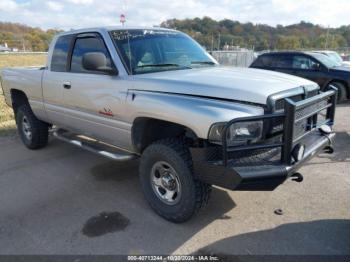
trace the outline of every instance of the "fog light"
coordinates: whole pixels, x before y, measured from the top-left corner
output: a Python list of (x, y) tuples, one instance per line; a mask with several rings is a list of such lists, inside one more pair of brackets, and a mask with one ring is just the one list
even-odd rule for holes
[(293, 155), (294, 160), (298, 162), (299, 161), (304, 157), (305, 149), (305, 145), (301, 144), (299, 144), (295, 146), (292, 152), (292, 157)]
[(326, 125), (322, 125), (319, 129), (322, 134), (328, 134), (332, 133), (332, 128), (330, 126)]

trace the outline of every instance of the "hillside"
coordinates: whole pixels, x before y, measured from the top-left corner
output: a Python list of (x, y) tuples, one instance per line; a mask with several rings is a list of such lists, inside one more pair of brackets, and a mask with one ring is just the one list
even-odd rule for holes
[(208, 17), (203, 18), (185, 19), (183, 20), (173, 19), (163, 22), (161, 26), (169, 28), (175, 28), (189, 34), (204, 46), (210, 49), (217, 49), (220, 45), (220, 49), (226, 44), (244, 47), (253, 48), (257, 50), (278, 49), (294, 49), (325, 48), (335, 49), (350, 46), (350, 26), (345, 26), (338, 28), (326, 28), (303, 21), (297, 24), (286, 26), (279, 25), (275, 27), (262, 24), (242, 23), (228, 19), (216, 21)]
[[(326, 28), (310, 23), (303, 21), (297, 24), (285, 26), (279, 25), (275, 27), (263, 24), (241, 23), (237, 21), (226, 19), (219, 21), (214, 20), (208, 17), (203, 18), (185, 19), (181, 20), (175, 19), (171, 19), (161, 23), (161, 27), (174, 28), (183, 31), (189, 34), (208, 49), (222, 49), (225, 44), (250, 48), (257, 50), (292, 49), (307, 49), (314, 48), (318, 49), (322, 48), (335, 49), (345, 48), (350, 46), (350, 26), (343, 26), (339, 28)], [(7, 43), (10, 48), (24, 49), (27, 51), (46, 51), (53, 36), (61, 30), (51, 29), (45, 31), (39, 28), (33, 28), (29, 26), (15, 23), (0, 22), (0, 45)]]
[(61, 31), (56, 29), (50, 29), (46, 31), (39, 28), (33, 28), (26, 25), (18, 24), (16, 23), (0, 22), (0, 45), (7, 44), (9, 48), (16, 48), (20, 50), (33, 51), (47, 51), (49, 45), (53, 37), (56, 33)]

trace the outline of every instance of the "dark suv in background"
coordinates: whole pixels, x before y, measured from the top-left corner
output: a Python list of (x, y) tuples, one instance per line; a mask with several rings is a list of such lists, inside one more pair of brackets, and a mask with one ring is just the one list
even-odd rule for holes
[(252, 63), (251, 68), (256, 68), (276, 71), (294, 75), (308, 79), (318, 83), (322, 90), (327, 90), (332, 85), (338, 88), (338, 101), (342, 101), (350, 97), (350, 67), (345, 67), (335, 61), (332, 60), (323, 54), (312, 52), (299, 52), (291, 51), (289, 52), (273, 52), (262, 54)]

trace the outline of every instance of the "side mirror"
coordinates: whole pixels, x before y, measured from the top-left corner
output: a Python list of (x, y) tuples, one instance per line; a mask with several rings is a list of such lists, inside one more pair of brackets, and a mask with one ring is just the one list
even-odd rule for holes
[(92, 71), (103, 72), (112, 75), (117, 75), (118, 73), (117, 69), (107, 66), (107, 59), (104, 53), (100, 52), (90, 52), (84, 54), (82, 60), (82, 65), (85, 70)]

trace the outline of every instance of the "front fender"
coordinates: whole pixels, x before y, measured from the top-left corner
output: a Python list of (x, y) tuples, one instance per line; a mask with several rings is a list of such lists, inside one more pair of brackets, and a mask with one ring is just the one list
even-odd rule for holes
[(127, 98), (127, 111), (131, 118), (132, 123), (137, 117), (147, 117), (166, 121), (178, 124), (186, 127), (192, 130), (200, 138), (207, 139), (209, 130), (214, 123), (221, 122), (226, 122), (235, 118), (254, 116), (264, 114), (264, 108), (263, 107), (224, 100), (220, 100), (195, 96), (168, 93), (145, 91), (129, 90)]

